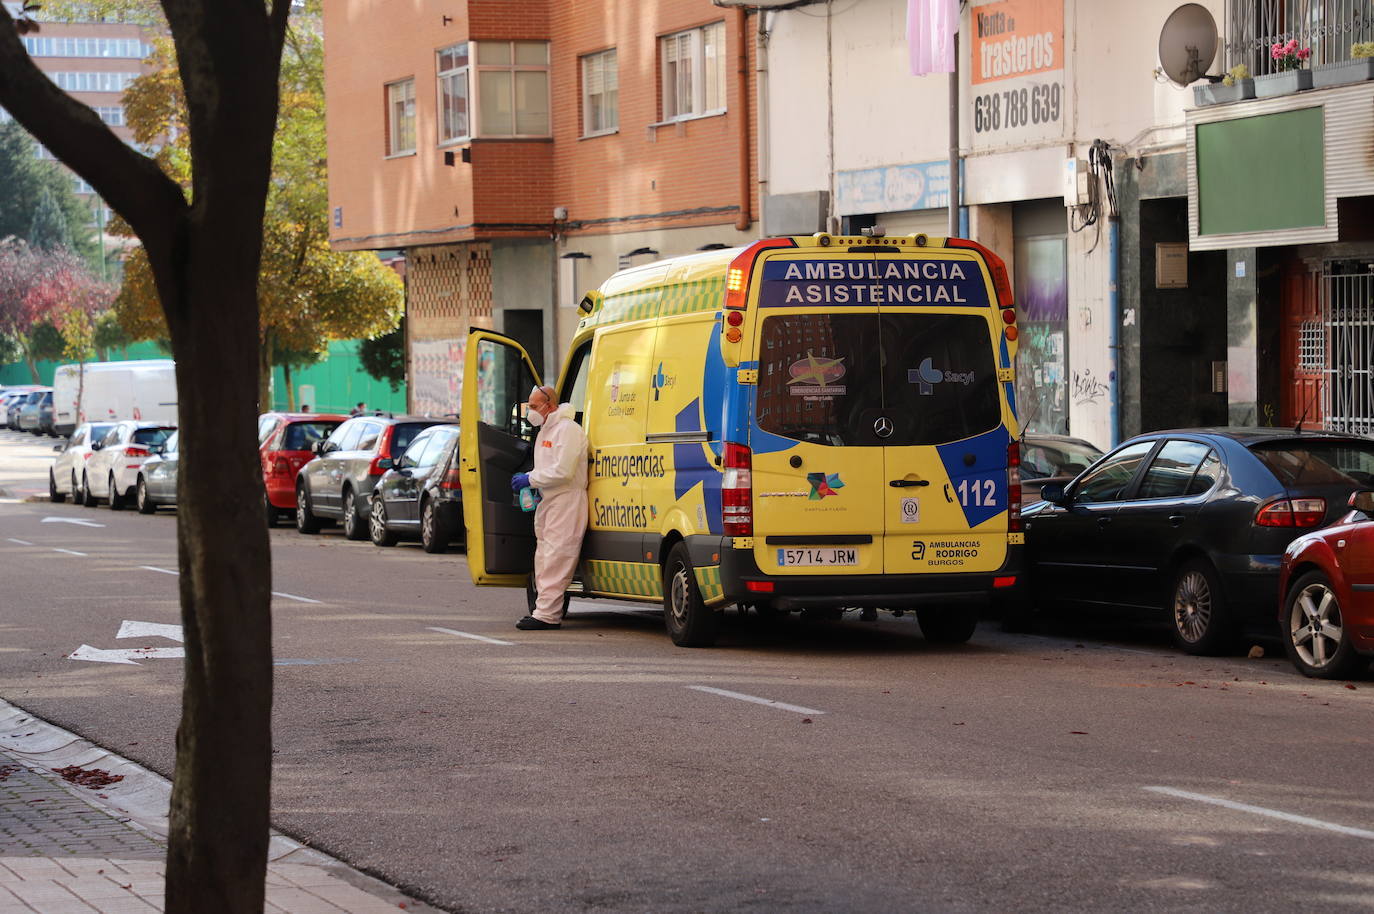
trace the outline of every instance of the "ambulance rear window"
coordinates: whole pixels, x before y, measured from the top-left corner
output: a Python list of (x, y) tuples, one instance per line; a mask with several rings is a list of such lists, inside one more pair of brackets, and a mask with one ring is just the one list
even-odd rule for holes
[(762, 323), (759, 357), (760, 375), (756, 416), (759, 429), (786, 438), (832, 446), (901, 446), (945, 444), (988, 431), (1001, 424), (1001, 412), (989, 324), (985, 314), (867, 313), (772, 315)]

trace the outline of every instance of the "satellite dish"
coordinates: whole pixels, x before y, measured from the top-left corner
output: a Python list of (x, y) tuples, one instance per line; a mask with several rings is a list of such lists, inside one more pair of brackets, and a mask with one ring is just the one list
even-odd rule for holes
[(1216, 57), (1218, 32), (1213, 15), (1199, 3), (1187, 3), (1175, 10), (1165, 22), (1159, 40), (1159, 56), (1161, 68), (1171, 81), (1181, 86), (1186, 86), (1203, 78)]

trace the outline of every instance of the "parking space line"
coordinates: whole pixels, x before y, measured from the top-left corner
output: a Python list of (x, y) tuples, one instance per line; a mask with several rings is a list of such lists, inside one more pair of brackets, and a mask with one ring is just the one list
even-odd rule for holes
[(9, 542), (15, 543), (21, 545), (30, 546), (35, 545), (31, 542), (15, 538), (7, 538)]
[(168, 575), (179, 576), (179, 571), (166, 569), (158, 567), (145, 565), (143, 566), (137, 566), (141, 569)]
[(480, 635), (439, 627), (428, 627), (428, 630), (436, 632), (449, 634), (460, 637), (493, 644), (505, 646), (514, 646), (516, 643)]
[(1374, 831), (1336, 824), (1313, 818), (1224, 799), (1163, 786), (1146, 786), (1144, 790), (1183, 799), (1188, 799), (1237, 811), (1246, 812), (1310, 827), (1330, 831), (1349, 836), (1374, 840)]
[(53, 551), (83, 557), (87, 557), (88, 554), (76, 551), (58, 547), (53, 547)]
[(686, 688), (698, 691), (766, 706), (773, 708), (797, 713), (818, 715), (826, 713), (820, 710), (781, 702), (774, 700), (707, 686), (691, 685)]
[(316, 600), (282, 592), (273, 591), (270, 593), (274, 596), (307, 604), (319, 604), (323, 601)]

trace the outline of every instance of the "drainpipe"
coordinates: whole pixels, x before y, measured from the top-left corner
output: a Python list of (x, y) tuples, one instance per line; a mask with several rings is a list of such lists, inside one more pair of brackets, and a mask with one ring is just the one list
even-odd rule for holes
[(1110, 429), (1110, 446), (1114, 447), (1121, 441), (1120, 402), (1120, 266), (1120, 222), (1118, 214), (1110, 213), (1108, 220), (1108, 257), (1109, 265), (1108, 310), (1108, 344), (1110, 360), (1108, 395), (1108, 402)]
[(757, 13), (759, 21), (756, 42), (756, 93), (757, 153), (756, 182), (760, 202), (766, 198), (768, 186), (770, 148), (768, 141), (770, 132), (768, 98), (768, 52), (769, 34), (767, 26), (768, 10), (759, 9)]
[(738, 103), (741, 114), (740, 127), (739, 171), (740, 215), (735, 227), (742, 232), (748, 231), (752, 224), (751, 209), (749, 143), (750, 135), (749, 122), (748, 51), (747, 10), (739, 6), (736, 10), (736, 33), (738, 37)]

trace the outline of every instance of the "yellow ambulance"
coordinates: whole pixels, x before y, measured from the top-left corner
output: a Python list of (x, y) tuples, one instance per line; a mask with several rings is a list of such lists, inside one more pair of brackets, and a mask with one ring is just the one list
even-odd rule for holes
[[(582, 300), (580, 322), (556, 387), (560, 401), (572, 404), (589, 440), (589, 525), (572, 595), (663, 604), (668, 633), (679, 646), (711, 645), (723, 610), (733, 604), (765, 612), (849, 608), (914, 611), (927, 639), (951, 642), (970, 638), (981, 606), (1019, 587), (1022, 545), (1014, 375), (1017, 324), (1004, 262), (980, 244), (958, 238), (819, 235), (764, 239), (743, 248), (700, 253), (620, 271)], [(532, 466), (533, 433), (520, 408), (539, 378), (518, 343), (492, 331), (474, 330), (467, 341), (462, 392), (461, 466), (469, 568), (478, 585), (528, 586), (535, 548), (532, 521), (512, 500), (510, 478)]]

